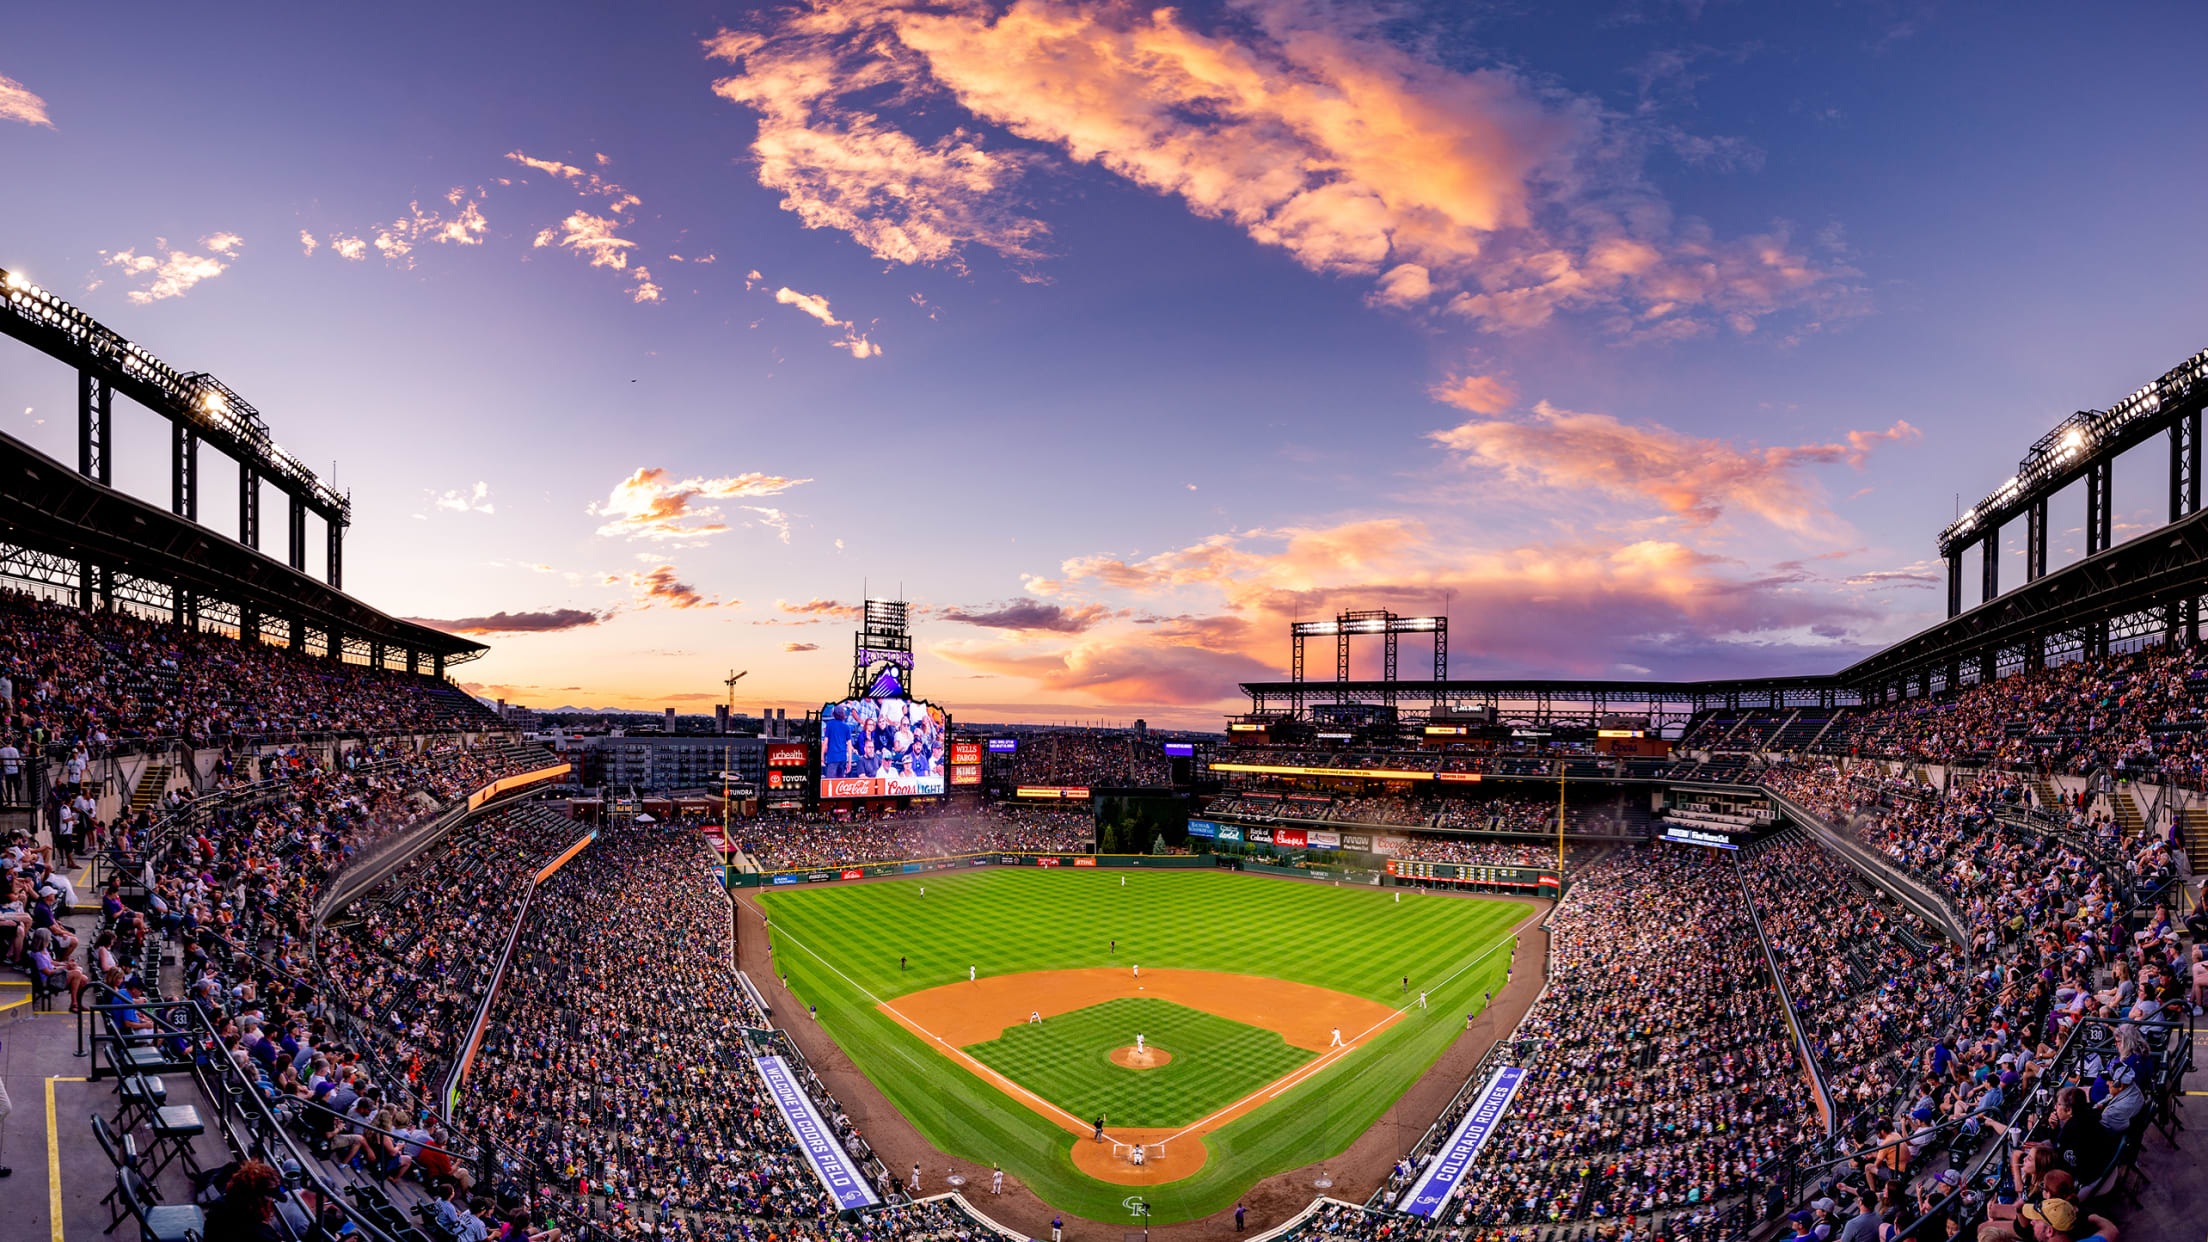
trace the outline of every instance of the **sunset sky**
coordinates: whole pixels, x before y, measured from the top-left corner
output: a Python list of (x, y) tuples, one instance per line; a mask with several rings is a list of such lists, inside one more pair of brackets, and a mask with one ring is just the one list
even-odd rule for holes
[[(1577, 5), (1343, 5), (1275, 0), (1160, 8), (1066, 0), (826, 0), (810, 6), (468, 4), (391, 16), (341, 6), (12, 8), (0, 16), (0, 266), (24, 272), (184, 371), (209, 370), (258, 406), (283, 444), (353, 494), (346, 588), (383, 610), (477, 631), (493, 652), (458, 675), (482, 692), (526, 703), (710, 710), (728, 668), (749, 669), (739, 707), (819, 705), (848, 679), (850, 612), (866, 590), (920, 610), (918, 689), (966, 720), (1131, 719), (1214, 728), (1244, 679), (1285, 677), (1288, 622), (1353, 606), (1450, 613), (1454, 673), (1701, 676), (1830, 671), (1934, 620), (1943, 600), (1932, 537), (2069, 410), (2105, 406), (2208, 343), (2198, 84), (2149, 63), (2208, 34), (2197, 5), (1770, 4), (1637, 0)], [(0, 430), (74, 462), (72, 376), (23, 347), (0, 342)], [(166, 441), (142, 410), (124, 417), (118, 482), (165, 502)], [(2118, 539), (2160, 518), (2155, 448), (2118, 463)], [(202, 519), (234, 535), (232, 471), (209, 456)], [(2052, 560), (2076, 559), (2082, 496), (2063, 496)]]

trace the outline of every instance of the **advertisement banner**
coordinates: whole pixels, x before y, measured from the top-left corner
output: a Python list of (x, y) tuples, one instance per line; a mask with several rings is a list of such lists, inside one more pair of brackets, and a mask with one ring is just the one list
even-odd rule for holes
[(780, 1056), (765, 1056), (754, 1061), (780, 1114), (828, 1195), (843, 1209), (865, 1208), (880, 1202), (868, 1186), (866, 1179)]
[(1482, 774), (1476, 773), (1450, 772), (1442, 772), (1437, 774), (1437, 778), (1444, 782), (1477, 783), (1483, 780)]
[(845, 880), (856, 880), (864, 877), (864, 872), (856, 869), (846, 869), (840, 873), (840, 879)]
[(770, 743), (766, 746), (765, 765), (769, 768), (793, 767), (802, 769), (807, 766), (810, 760), (809, 747), (803, 743)]
[(954, 765), (979, 765), (983, 760), (983, 747), (981, 741), (954, 741), (951, 745), (950, 762)]
[(1212, 821), (1196, 819), (1188, 820), (1187, 831), (1189, 836), (1211, 839), (1216, 839), (1218, 826)]
[(1505, 1066), (1498, 1068), (1471, 1103), (1471, 1107), (1447, 1143), (1436, 1151), (1425, 1171), (1399, 1203), (1397, 1210), (1434, 1219), (1459, 1185), (1478, 1152), (1497, 1127), (1509, 1103), (1523, 1079), (1525, 1071), (1521, 1067)]
[(1308, 847), (1315, 849), (1339, 849), (1342, 845), (1342, 835), (1333, 831), (1309, 831), (1307, 835)]
[(1018, 743), (1016, 739), (1006, 738), (988, 739), (987, 750), (991, 753), (1016, 753)]
[(1272, 828), (1260, 826), (1250, 826), (1245, 829), (1248, 842), (1259, 844), (1272, 844), (1274, 840), (1274, 834)]
[(902, 873), (914, 873), (923, 871), (927, 868), (922, 864), (908, 862), (899, 865)]
[(771, 877), (770, 884), (777, 885), (796, 884), (800, 879), (794, 875), (779, 874)]
[(1062, 791), (1057, 787), (1018, 786), (1015, 791), (1016, 796), (1022, 798), (1057, 799), (1063, 796)]
[(836, 876), (824, 871), (816, 871), (808, 874), (805, 878), (808, 883), (828, 882), (837, 878)]
[(1243, 841), (1243, 828), (1238, 825), (1221, 823), (1216, 825), (1217, 839), (1221, 841)]
[(1373, 852), (1373, 838), (1368, 834), (1344, 832), (1340, 834), (1340, 848), (1363, 852)]
[(1060, 860), (1055, 857), (1046, 856), (1037, 858), (1036, 865), (1043, 867), (1056, 867), (1060, 864)]
[(1407, 837), (1393, 834), (1377, 834), (1374, 838), (1374, 852), (1386, 854), (1399, 855), (1407, 851), (1410, 844)]
[(1276, 845), (1284, 847), (1304, 848), (1307, 844), (1307, 835), (1305, 829), (1284, 827), (1274, 830), (1273, 840)]
[(949, 768), (949, 784), (953, 786), (975, 786), (982, 784), (982, 770), (979, 764), (954, 764)]
[(1093, 867), (1097, 866), (1097, 859), (1092, 856), (1085, 856), (1083, 857), (1077, 857), (1072, 860), (1073, 866), (1078, 867)]

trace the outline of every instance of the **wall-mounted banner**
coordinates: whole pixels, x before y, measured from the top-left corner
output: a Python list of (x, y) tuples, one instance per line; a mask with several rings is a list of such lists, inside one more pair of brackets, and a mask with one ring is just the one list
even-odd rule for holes
[(1525, 1071), (1520, 1067), (1502, 1066), (1488, 1079), (1448, 1142), (1436, 1152), (1426, 1170), (1399, 1204), (1397, 1210), (1430, 1218), (1435, 1217), (1462, 1180), (1478, 1152), (1497, 1127), (1509, 1103), (1523, 1079)]
[(865, 1208), (879, 1202), (859, 1169), (814, 1106), (783, 1059), (778, 1056), (756, 1057), (755, 1062), (782, 1117), (829, 1196), (843, 1209)]

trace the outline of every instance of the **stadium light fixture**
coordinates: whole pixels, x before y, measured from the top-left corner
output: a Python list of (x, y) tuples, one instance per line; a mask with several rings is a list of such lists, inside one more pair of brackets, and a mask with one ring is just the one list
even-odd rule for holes
[(29, 287), (29, 281), (21, 272), (11, 271), (7, 274), (6, 281), (7, 287), (16, 290), (23, 290)]

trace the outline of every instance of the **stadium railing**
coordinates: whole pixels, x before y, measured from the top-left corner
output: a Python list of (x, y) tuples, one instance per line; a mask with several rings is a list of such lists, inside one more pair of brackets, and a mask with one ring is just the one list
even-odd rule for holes
[(1814, 1050), (1796, 1012), (1796, 1008), (1762, 922), (1757, 906), (1735, 854), (1725, 855), (1732, 868), (1742, 904), (1749, 914), (1757, 936), (1759, 947), (1783, 1015), (1793, 1036), (1797, 1053), (1810, 1080), (1828, 1135), (1835, 1133), (1839, 1122), (1838, 1111)]
[(1818, 842), (1854, 865), (1858, 870), (1920, 916), (1941, 928), (1967, 954), (1971, 948), (1967, 920), (1946, 891), (1935, 880), (1906, 868), (1867, 846), (1788, 796), (1768, 786), (1760, 786), (1765, 794)]

